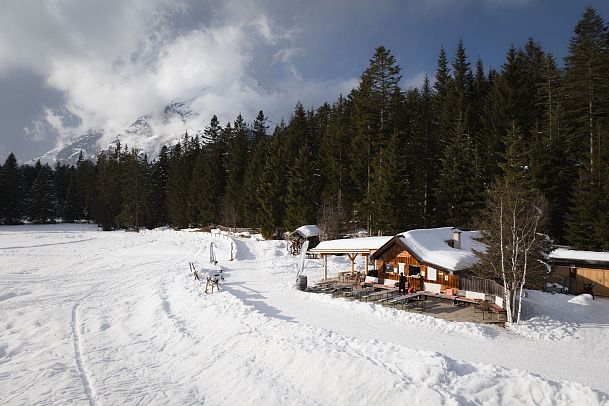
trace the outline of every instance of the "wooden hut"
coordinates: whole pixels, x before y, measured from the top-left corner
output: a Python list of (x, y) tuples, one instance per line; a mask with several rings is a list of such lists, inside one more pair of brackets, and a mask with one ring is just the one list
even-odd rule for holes
[(300, 227), (295, 230), (289, 235), (290, 245), (290, 252), (294, 255), (298, 255), (300, 252), (300, 250), (305, 241), (309, 241), (309, 250), (316, 247), (320, 242), (320, 237), (321, 233), (319, 228), (315, 225), (305, 225)]
[(388, 280), (397, 282), (402, 271), (408, 279), (409, 286), (416, 290), (423, 290), (441, 292), (448, 288), (459, 289), (459, 274), (472, 268), (479, 259), (474, 251), (483, 251), (486, 247), (476, 239), (480, 237), (479, 231), (463, 231), (450, 227), (413, 230), (399, 234), (392, 238), (372, 255), (378, 271), (378, 282), (386, 284)]
[(562, 248), (558, 248), (551, 252), (549, 256), (549, 262), (552, 271), (551, 276), (552, 280), (566, 288), (570, 294), (580, 294), (591, 290), (594, 295), (609, 297), (609, 252), (601, 252), (573, 250)]

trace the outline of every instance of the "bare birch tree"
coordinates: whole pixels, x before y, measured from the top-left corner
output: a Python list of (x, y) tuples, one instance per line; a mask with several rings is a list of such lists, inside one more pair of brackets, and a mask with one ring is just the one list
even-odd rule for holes
[(547, 270), (544, 259), (549, 246), (546, 236), (542, 233), (546, 218), (546, 201), (539, 193), (528, 190), (519, 183), (500, 179), (490, 191), (485, 208), (479, 222), (487, 248), (486, 252), (480, 254), (481, 261), (477, 269), (479, 273), (502, 282), (505, 290), (505, 306), (508, 323), (518, 323), (521, 317), (523, 288), (540, 282)]

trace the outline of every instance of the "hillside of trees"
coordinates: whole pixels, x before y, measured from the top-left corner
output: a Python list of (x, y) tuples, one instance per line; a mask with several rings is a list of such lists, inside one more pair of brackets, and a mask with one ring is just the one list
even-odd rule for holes
[(415, 228), (441, 226), (472, 227), (494, 182), (512, 170), (522, 174), (522, 183), (544, 195), (548, 206), (548, 233), (554, 241), (583, 249), (609, 249), (609, 37), (607, 24), (593, 8), (586, 8), (574, 30), (563, 66), (534, 39), (507, 50), (505, 61), (498, 69), (484, 67), (483, 60), (469, 60), (464, 42), (459, 41), (452, 57), (440, 48), (434, 79), (427, 78), (420, 88), (400, 89), (401, 67), (387, 48), (377, 47), (356, 89), (332, 102), (308, 110), (299, 102), (289, 120), (270, 129), (263, 111), (248, 125), (240, 114), (233, 122), (222, 125), (214, 115), (201, 138), (185, 136), (175, 147), (165, 147), (152, 159), (122, 145), (100, 154), (96, 162), (80, 159), (75, 166), (19, 165), (12, 153), (0, 168), (0, 220), (5, 224), (85, 219), (97, 222), (105, 228), (171, 225), (178, 228), (211, 224), (260, 228), (266, 237), (276, 237), (303, 224), (318, 223), (330, 238), (362, 228), (387, 235)]

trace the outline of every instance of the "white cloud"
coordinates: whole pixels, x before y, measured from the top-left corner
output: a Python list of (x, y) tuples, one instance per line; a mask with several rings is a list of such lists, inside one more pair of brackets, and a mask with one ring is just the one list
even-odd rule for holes
[(422, 71), (411, 77), (407, 77), (403, 78), (402, 83), (403, 81), (403, 86), (405, 89), (414, 88), (421, 88), (427, 75), (427, 73), (423, 71)]
[[(91, 128), (105, 129), (103, 142), (107, 143), (143, 114), (158, 113), (171, 101), (188, 101), (196, 114), (185, 126), (192, 128), (202, 127), (214, 113), (224, 122), (234, 119), (240, 111), (250, 121), (260, 109), (276, 120), (300, 100), (308, 106), (348, 92), (357, 83), (355, 79), (343, 81), (304, 79), (295, 62), (296, 57), (306, 55), (306, 50), (293, 45), (299, 27), (283, 28), (266, 13), (248, 1), (231, 1), (221, 4), (213, 3), (213, 13), (187, 27), (175, 27), (171, 18), (186, 18), (193, 4), (172, 0), (112, 0), (101, 2), (94, 0), (50, 0), (46, 2), (11, 0), (0, 16), (0, 74), (9, 74), (14, 69), (28, 69), (45, 77), (47, 85), (62, 92), (66, 101), (65, 114), (79, 118), (76, 125), (67, 125), (62, 113), (47, 110), (43, 117), (25, 128), (24, 134), (34, 140), (41, 139), (45, 130), (58, 134), (58, 147)], [(278, 64), (289, 73), (286, 78), (276, 80), (268, 87), (255, 80), (252, 65), (255, 57), (261, 53), (268, 55), (264, 60), (268, 68)], [(182, 133), (181, 123), (164, 123), (158, 117), (154, 121), (156, 129), (173, 135)]]
[(30, 126), (23, 128), (23, 132), (26, 138), (34, 142), (41, 142), (45, 139), (47, 134), (46, 125), (45, 121), (37, 120), (33, 120)]

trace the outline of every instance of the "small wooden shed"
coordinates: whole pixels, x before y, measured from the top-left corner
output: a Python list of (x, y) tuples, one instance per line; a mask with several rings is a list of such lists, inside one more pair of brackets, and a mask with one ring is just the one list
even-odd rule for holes
[(566, 288), (570, 294), (579, 294), (584, 292), (586, 285), (590, 286), (594, 295), (609, 297), (609, 252), (582, 251), (563, 248), (558, 248), (550, 253), (548, 261), (551, 267), (551, 273), (553, 281), (560, 284)]
[(476, 231), (463, 231), (450, 227), (423, 229), (413, 230), (399, 234), (392, 238), (372, 255), (372, 259), (376, 261), (376, 268), (378, 272), (379, 283), (383, 283), (387, 280), (398, 280), (401, 272), (408, 278), (410, 286), (416, 290), (435, 289), (439, 292), (449, 288), (459, 289), (459, 273), (469, 270), (476, 264), (478, 258), (474, 250), (481, 251), (485, 249), (484, 245), (476, 240), (481, 234)]
[(300, 252), (300, 250), (305, 241), (309, 241), (309, 250), (316, 247), (320, 242), (320, 238), (321, 232), (319, 228), (315, 225), (305, 225), (300, 227), (295, 230), (289, 235), (290, 245), (290, 252), (294, 255), (298, 255)]

